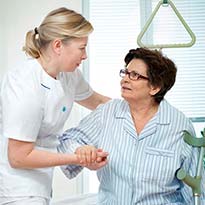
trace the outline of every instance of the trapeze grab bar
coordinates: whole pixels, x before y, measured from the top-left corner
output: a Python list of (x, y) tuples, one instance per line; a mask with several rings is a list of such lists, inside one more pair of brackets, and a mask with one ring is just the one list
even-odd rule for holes
[(197, 163), (196, 176), (194, 177), (191, 176), (186, 173), (183, 169), (179, 169), (176, 174), (176, 177), (180, 180), (181, 180), (185, 183), (192, 188), (192, 192), (194, 197), (194, 205), (200, 205), (201, 186), (201, 182), (203, 166), (203, 162), (205, 151), (205, 128), (203, 132), (201, 132), (202, 136), (202, 138), (199, 138), (193, 137), (186, 131), (184, 131), (184, 141), (188, 144), (195, 147), (199, 147), (200, 149), (200, 153), (199, 158)]
[[(190, 47), (195, 44), (196, 39), (195, 35), (185, 21), (179, 12), (176, 8), (174, 4), (173, 4), (171, 0), (160, 0), (160, 2), (159, 2), (154, 10), (148, 20), (144, 26), (142, 30), (139, 34), (137, 40), (137, 42), (140, 47), (155, 48), (161, 48), (159, 49), (166, 48), (177, 48)], [(159, 9), (161, 5), (166, 5), (164, 4), (170, 5), (186, 30), (190, 36), (191, 37), (191, 41), (188, 43), (167, 44), (158, 44), (154, 45), (148, 44), (147, 45), (142, 43), (142, 38), (150, 25), (154, 17)]]

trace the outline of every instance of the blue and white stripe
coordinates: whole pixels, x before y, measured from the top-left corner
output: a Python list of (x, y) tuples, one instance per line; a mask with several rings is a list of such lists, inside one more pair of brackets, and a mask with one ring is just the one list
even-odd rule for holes
[[(198, 150), (187, 145), (182, 139), (183, 130), (187, 130), (194, 136), (194, 130), (192, 125), (188, 118), (182, 113), (172, 106), (164, 99), (161, 103), (159, 109), (156, 115), (152, 118), (139, 135), (137, 134), (132, 120), (127, 102), (123, 100), (113, 100), (101, 106), (81, 121), (78, 127), (67, 130), (60, 139), (61, 144), (58, 151), (65, 152), (73, 152), (78, 145), (85, 144), (90, 144), (109, 152), (109, 164), (97, 172), (100, 181), (99, 196), (99, 205), (130, 205), (134, 204), (139, 205), (185, 205), (192, 204), (192, 193), (190, 188), (184, 185), (179, 181), (175, 177), (176, 170), (182, 167), (189, 172), (190, 175), (195, 175), (196, 166), (196, 161), (198, 154)], [(75, 177), (82, 168), (78, 166), (65, 166), (61, 168), (68, 177)], [(205, 198), (203, 192), (203, 201), (205, 205)]]

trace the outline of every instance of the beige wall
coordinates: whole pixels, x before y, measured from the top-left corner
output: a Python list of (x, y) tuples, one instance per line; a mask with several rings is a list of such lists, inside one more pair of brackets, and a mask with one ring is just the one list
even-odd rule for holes
[(73, 9), (77, 11), (81, 12), (81, 0), (9, 0), (3, 1), (5, 0), (0, 0), (0, 60), (0, 72), (1, 76), (9, 67), (14, 66), (16, 62), (20, 61), (25, 58), (24, 54), (21, 50), (24, 42), (25, 33), (29, 30), (34, 28), (39, 25), (43, 18), (50, 10), (63, 6)]

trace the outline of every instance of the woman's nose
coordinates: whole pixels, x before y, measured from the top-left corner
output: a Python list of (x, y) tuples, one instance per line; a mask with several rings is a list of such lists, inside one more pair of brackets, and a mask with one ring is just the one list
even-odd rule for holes
[(87, 52), (85, 51), (82, 56), (83, 61), (84, 60), (87, 59)]

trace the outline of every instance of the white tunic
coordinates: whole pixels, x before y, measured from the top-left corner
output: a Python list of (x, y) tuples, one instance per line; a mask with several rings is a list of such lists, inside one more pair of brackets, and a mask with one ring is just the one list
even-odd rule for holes
[(45, 150), (56, 152), (56, 147), (58, 143), (57, 136), (61, 134), (63, 130), (64, 124), (68, 117), (72, 108), (73, 102), (85, 99), (92, 95), (93, 91), (86, 81), (83, 79), (82, 75), (77, 68), (74, 72), (66, 73), (60, 73), (56, 80), (47, 74), (36, 60), (28, 60), (7, 73), (2, 81), (0, 97), (0, 197), (33, 196), (38, 196), (50, 198), (52, 181), (53, 168), (29, 169), (14, 169), (9, 165), (7, 154), (8, 142), (8, 138), (11, 138), (23, 141), (35, 142), (35, 148)]

